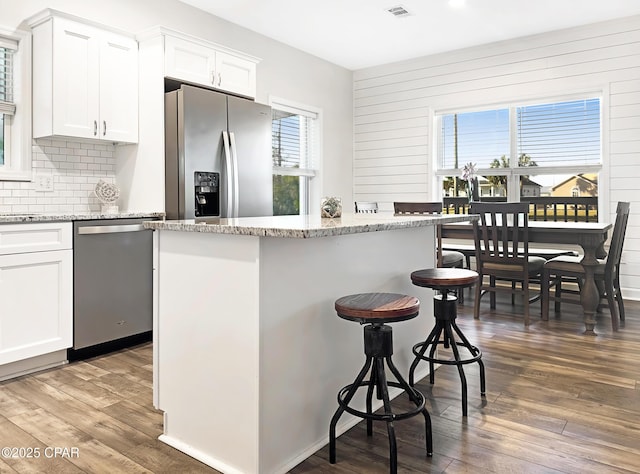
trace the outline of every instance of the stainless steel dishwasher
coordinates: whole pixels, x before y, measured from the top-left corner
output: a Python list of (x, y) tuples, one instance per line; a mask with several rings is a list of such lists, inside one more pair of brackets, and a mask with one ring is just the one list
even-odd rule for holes
[(106, 352), (144, 340), (150, 340), (152, 327), (153, 287), (153, 231), (143, 228), (142, 224), (146, 219), (104, 219), (106, 220), (75, 221), (73, 238), (74, 298), (73, 346), (68, 355), (71, 360)]

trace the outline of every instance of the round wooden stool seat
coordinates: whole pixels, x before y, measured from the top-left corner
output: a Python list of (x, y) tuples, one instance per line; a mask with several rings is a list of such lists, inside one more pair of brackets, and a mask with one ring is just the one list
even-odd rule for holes
[[(422, 414), (425, 421), (425, 439), (427, 456), (432, 456), (433, 446), (430, 414), (425, 407), (425, 396), (407, 383), (392, 361), (393, 348), (392, 327), (384, 323), (403, 321), (414, 318), (419, 314), (420, 304), (416, 297), (394, 293), (362, 293), (341, 297), (335, 301), (335, 309), (339, 317), (352, 321), (356, 321), (364, 325), (364, 351), (366, 359), (364, 364), (353, 383), (344, 386), (337, 394), (338, 407), (331, 420), (329, 430), (329, 457), (331, 465), (336, 462), (336, 426), (344, 411), (367, 421), (367, 436), (373, 436), (373, 420), (386, 422), (389, 441), (389, 472), (393, 474), (397, 473), (397, 443), (395, 433), (394, 422)], [(404, 391), (415, 406), (402, 411), (393, 410), (389, 393), (389, 386)], [(366, 400), (365, 411), (349, 405), (359, 389), (366, 389)], [(374, 393), (378, 400), (382, 400), (382, 407), (374, 411), (373, 402)], [(386, 377), (385, 364), (394, 376), (390, 380)]]
[(418, 298), (402, 294), (392, 293), (362, 293), (360, 294), (354, 294), (342, 297), (335, 301), (335, 309), (337, 313), (341, 318), (362, 323), (383, 323), (408, 320), (418, 316), (420, 305)]
[[(467, 384), (463, 366), (472, 363), (478, 363), (480, 372), (480, 384), (481, 396), (485, 397), (485, 371), (481, 351), (471, 344), (456, 324), (457, 312), (457, 298), (451, 293), (473, 285), (479, 281), (479, 276), (477, 272), (471, 270), (455, 268), (418, 269), (410, 274), (413, 285), (430, 288), (436, 290), (434, 297), (434, 316), (436, 320), (436, 324), (425, 341), (414, 345), (412, 352), (416, 356), (409, 369), (409, 384), (413, 387), (415, 371), (420, 361), (427, 361), (429, 365), (429, 374), (430, 384), (434, 384), (435, 364), (457, 366), (462, 386), (462, 415), (467, 417)], [(445, 358), (436, 351), (439, 345), (452, 350), (453, 358)]]
[(435, 268), (431, 269), (423, 269), (412, 272), (410, 277), (413, 284), (417, 286), (426, 287), (434, 289), (455, 288), (462, 288), (472, 286), (478, 281), (479, 277), (477, 272), (470, 270), (458, 268)]

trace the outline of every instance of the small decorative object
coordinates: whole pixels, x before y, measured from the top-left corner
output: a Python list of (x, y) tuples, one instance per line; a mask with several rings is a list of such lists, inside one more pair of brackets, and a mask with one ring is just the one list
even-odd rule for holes
[(94, 189), (95, 195), (102, 204), (101, 212), (104, 214), (113, 214), (118, 212), (118, 207), (114, 202), (119, 198), (120, 190), (116, 185), (108, 183), (102, 180), (99, 180)]
[(342, 205), (341, 198), (337, 197), (324, 197), (321, 201), (321, 218), (330, 218), (341, 217), (342, 211)]
[(474, 196), (474, 192), (475, 176), (476, 169), (475, 168), (477, 164), (470, 162), (465, 164), (462, 170), (461, 179), (467, 182), (467, 195), (469, 202), (472, 202)]

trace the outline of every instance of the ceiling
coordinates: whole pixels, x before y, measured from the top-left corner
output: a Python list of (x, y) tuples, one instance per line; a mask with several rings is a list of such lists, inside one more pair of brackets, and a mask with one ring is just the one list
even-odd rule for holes
[[(352, 70), (518, 37), (616, 18), (640, 14), (640, 0), (179, 0), (234, 23), (344, 67)], [(411, 14), (404, 17), (395, 17), (386, 10), (400, 5)], [(463, 7), (453, 7), (452, 2), (465, 3)]]

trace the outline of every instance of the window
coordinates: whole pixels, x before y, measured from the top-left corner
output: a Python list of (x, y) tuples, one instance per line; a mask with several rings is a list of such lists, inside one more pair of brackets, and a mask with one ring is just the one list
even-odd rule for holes
[(29, 180), (31, 168), (30, 123), (31, 114), (30, 93), (30, 34), (25, 32), (8, 32), (0, 27), (0, 180)]
[(310, 209), (310, 202), (313, 197), (313, 181), (318, 174), (319, 150), (320, 112), (309, 107), (295, 104), (279, 99), (272, 99), (272, 149), (273, 171), (273, 209), (274, 215), (289, 215), (308, 214)]
[(10, 147), (10, 131), (11, 119), (15, 113), (15, 106), (13, 98), (13, 56), (17, 48), (16, 42), (4, 40), (0, 41), (0, 166), (4, 166), (8, 160)]
[(477, 169), (479, 198), (490, 197), (514, 201), (524, 197), (563, 196), (593, 197), (598, 195), (598, 174), (602, 165), (601, 140), (601, 100), (598, 96), (534, 104), (510, 104), (496, 109), (467, 112), (436, 114), (438, 137), (437, 162), (437, 173), (444, 196), (466, 196), (466, 182), (460, 183), (460, 169), (468, 162), (475, 163)]

